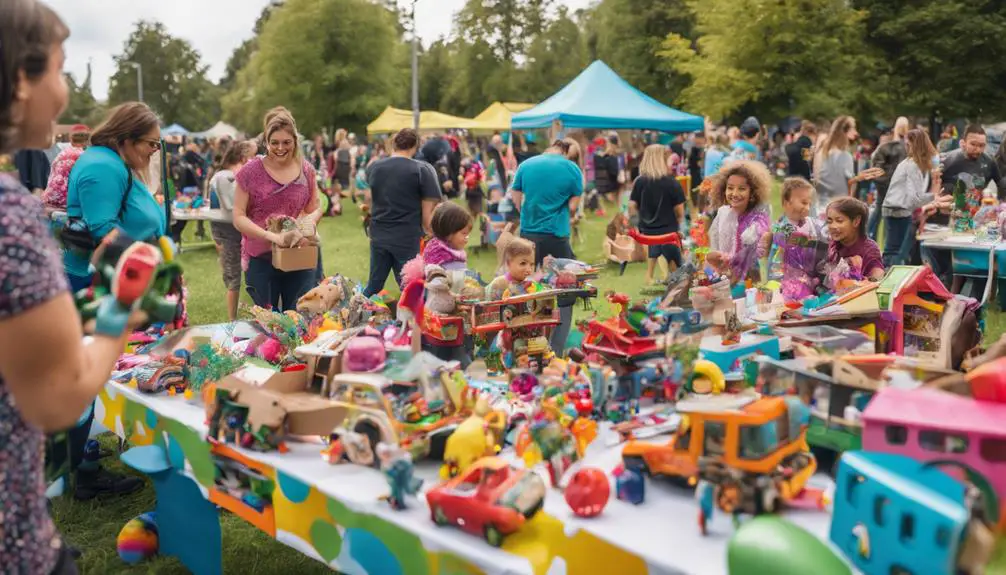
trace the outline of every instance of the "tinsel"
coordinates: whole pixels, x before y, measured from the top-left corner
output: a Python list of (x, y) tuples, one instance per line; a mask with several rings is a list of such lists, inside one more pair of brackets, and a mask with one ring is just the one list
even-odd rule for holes
[(189, 388), (198, 392), (208, 383), (216, 382), (237, 371), (245, 363), (244, 359), (222, 348), (207, 343), (198, 346), (189, 358), (188, 381)]

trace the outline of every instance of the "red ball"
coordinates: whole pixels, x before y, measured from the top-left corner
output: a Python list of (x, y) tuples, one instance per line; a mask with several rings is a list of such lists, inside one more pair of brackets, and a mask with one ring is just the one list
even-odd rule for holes
[(582, 468), (574, 474), (565, 490), (564, 495), (566, 502), (577, 516), (586, 518), (598, 516), (602, 512), (608, 501), (610, 493), (610, 485), (607, 475), (598, 468)]

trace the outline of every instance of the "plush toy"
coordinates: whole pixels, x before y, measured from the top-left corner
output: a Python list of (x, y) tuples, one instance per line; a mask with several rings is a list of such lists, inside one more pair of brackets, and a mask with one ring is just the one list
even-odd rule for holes
[(330, 311), (336, 307), (342, 302), (344, 295), (340, 284), (336, 283), (324, 283), (310, 290), (297, 301), (297, 311), (304, 314), (315, 315), (321, 314)]
[(434, 265), (426, 265), (425, 272), (426, 277), (425, 281), (426, 295), (425, 308), (436, 314), (449, 315), (455, 312), (456, 306), (455, 296), (450, 291), (450, 284), (445, 271), (442, 267)]
[(159, 547), (158, 532), (155, 512), (149, 512), (140, 515), (126, 523), (117, 537), (117, 552), (121, 559), (128, 564), (133, 565), (137, 564), (156, 555)]

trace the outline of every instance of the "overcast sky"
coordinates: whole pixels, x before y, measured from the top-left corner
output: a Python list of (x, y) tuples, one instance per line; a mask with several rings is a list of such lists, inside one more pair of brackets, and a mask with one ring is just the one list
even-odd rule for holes
[[(135, 22), (144, 19), (162, 21), (170, 33), (189, 41), (201, 54), (204, 62), (210, 64), (210, 78), (215, 81), (221, 78), (232, 51), (245, 39), (251, 36), (253, 26), (262, 9), (271, 0), (44, 0), (58, 12), (71, 29), (71, 36), (65, 46), (67, 54), (66, 70), (79, 80), (84, 78), (88, 61), (92, 63), (92, 85), (96, 98), (103, 99), (107, 96), (108, 80), (114, 71), (113, 55), (121, 52)], [(428, 44), (440, 36), (449, 34), (454, 13), (463, 5), (465, 0), (419, 0), (416, 10), (417, 28), (422, 41)], [(556, 0), (574, 9), (586, 7), (591, 0)], [(404, 6), (408, 0), (398, 0)]]

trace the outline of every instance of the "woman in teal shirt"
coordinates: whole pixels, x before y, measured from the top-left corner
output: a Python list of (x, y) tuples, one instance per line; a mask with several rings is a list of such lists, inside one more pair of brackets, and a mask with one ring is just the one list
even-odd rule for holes
[[(130, 172), (134, 174), (148, 174), (151, 158), (161, 149), (159, 119), (144, 103), (133, 102), (123, 104), (113, 109), (104, 123), (95, 130), (91, 137), (91, 145), (79, 158), (72, 168), (68, 185), (67, 210), (68, 217), (81, 219), (95, 240), (100, 240), (113, 230), (118, 229), (133, 239), (146, 240), (164, 235), (166, 226), (163, 209), (139, 177), (130, 177)], [(64, 264), (73, 291), (90, 286), (89, 258), (67, 250), (64, 256)]]
[[(164, 211), (137, 174), (148, 174), (151, 158), (161, 147), (159, 121), (151, 109), (143, 103), (134, 102), (123, 104), (113, 109), (104, 123), (95, 130), (91, 137), (91, 145), (78, 159), (71, 170), (67, 195), (67, 213), (69, 217), (81, 219), (94, 239), (100, 240), (117, 228), (135, 240), (148, 240), (166, 234)], [(142, 480), (109, 472), (98, 465), (96, 452), (85, 457), (90, 429), (94, 415), (93, 406), (82, 417), (78, 426), (68, 431), (70, 469), (75, 470), (74, 498), (86, 501), (103, 494), (124, 495), (142, 487)], [(64, 254), (64, 265), (73, 292), (90, 286), (89, 258), (66, 250)], [(55, 467), (62, 467), (58, 462), (50, 462)]]

